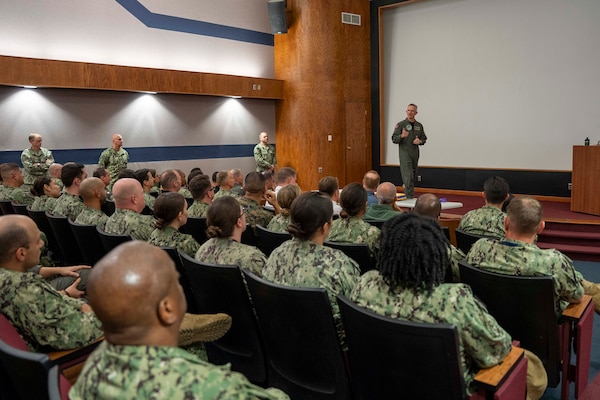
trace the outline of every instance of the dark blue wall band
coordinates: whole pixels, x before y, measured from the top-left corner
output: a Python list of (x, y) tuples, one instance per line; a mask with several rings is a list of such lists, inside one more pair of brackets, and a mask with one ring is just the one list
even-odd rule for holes
[[(124, 8), (145, 25), (152, 28), (187, 33), (233, 40), (270, 46), (274, 46), (274, 39), (272, 34), (268, 33), (233, 27), (184, 18), (160, 14), (152, 13), (137, 0), (115, 0)], [(265, 3), (265, 13), (267, 11)]]
[[(129, 154), (129, 162), (171, 161), (176, 160), (185, 160), (208, 159), (249, 157), (253, 157), (253, 151), (255, 144), (241, 144), (239, 145), (220, 145), (198, 146), (178, 146), (156, 147), (144, 147), (126, 148)], [(98, 148), (93, 149), (71, 149), (55, 150), (51, 149), (56, 162), (61, 163), (72, 161), (80, 162), (84, 164), (97, 164), (99, 156), (104, 149)], [(14, 162), (21, 165), (20, 158), (22, 151), (0, 151), (0, 163), (9, 162)]]

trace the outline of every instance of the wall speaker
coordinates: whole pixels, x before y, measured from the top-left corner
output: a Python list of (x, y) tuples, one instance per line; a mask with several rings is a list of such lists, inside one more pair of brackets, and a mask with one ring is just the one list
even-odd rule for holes
[(285, 0), (269, 0), (267, 4), (268, 5), (268, 9), (271, 28), (271, 33), (276, 34), (287, 33), (287, 25), (285, 9)]

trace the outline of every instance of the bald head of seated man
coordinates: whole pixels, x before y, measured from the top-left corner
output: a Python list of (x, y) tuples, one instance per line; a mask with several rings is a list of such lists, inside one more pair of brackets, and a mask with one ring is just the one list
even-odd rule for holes
[(143, 190), (140, 183), (136, 179), (130, 178), (122, 178), (115, 182), (113, 186), (113, 196), (116, 209), (128, 209), (139, 213), (144, 209), (145, 203), (143, 194)]
[(162, 249), (141, 241), (132, 241), (119, 246), (109, 253), (95, 265), (88, 284), (88, 298), (102, 324), (106, 340), (88, 360), (81, 374), (69, 394), (71, 399), (104, 398), (109, 392), (113, 394), (112, 398), (269, 398), (288, 398), (272, 396), (269, 391), (250, 384), (243, 375), (230, 371), (228, 366), (215, 366), (178, 347), (179, 330), (187, 307), (183, 291), (179, 283), (179, 276), (171, 259)]
[(418, 215), (432, 217), (430, 218), (438, 219), (441, 213), (441, 203), (438, 197), (430, 193), (426, 193), (419, 196), (417, 200), (413, 209), (413, 212), (417, 213)]

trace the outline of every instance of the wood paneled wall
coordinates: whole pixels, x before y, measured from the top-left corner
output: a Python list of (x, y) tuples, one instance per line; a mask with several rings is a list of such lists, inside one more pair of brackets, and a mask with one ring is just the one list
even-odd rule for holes
[(123, 66), (77, 62), (51, 60), (4, 56), (0, 56), (0, 84), (16, 86), (31, 85), (42, 87), (47, 87), (127, 91), (146, 91), (166, 93), (224, 96), (239, 96), (247, 98), (283, 99), (283, 82), (279, 80), (206, 73)]
[[(283, 99), (276, 103), (276, 134), (278, 167), (290, 166), (298, 170), (298, 183), (304, 189), (316, 189), (319, 179), (326, 175), (338, 176), (341, 186), (354, 181), (360, 182), (366, 170), (371, 169), (371, 130), (369, 0), (287, 0), (288, 34), (275, 35), (275, 77), (285, 81)], [(341, 12), (347, 12), (361, 15), (361, 26), (342, 24)], [(333, 140), (328, 141), (329, 134)]]

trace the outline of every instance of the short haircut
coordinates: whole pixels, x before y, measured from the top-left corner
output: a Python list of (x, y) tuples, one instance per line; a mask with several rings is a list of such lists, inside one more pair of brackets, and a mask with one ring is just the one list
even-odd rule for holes
[(415, 204), (413, 211), (419, 215), (428, 217), (436, 219), (440, 216), (441, 210), (441, 203), (438, 198), (438, 197), (430, 193), (426, 193), (418, 197)]
[(188, 185), (188, 189), (190, 190), (192, 197), (196, 200), (200, 200), (204, 198), (209, 190), (212, 188), (212, 183), (207, 175), (200, 174), (195, 176), (191, 180)]
[(188, 175), (188, 180), (187, 178), (188, 185), (188, 187), (193, 178), (199, 175), (203, 175), (203, 173), (202, 169), (198, 167), (195, 167), (191, 169), (189, 174)]
[(63, 165), (61, 173), (61, 179), (65, 187), (69, 187), (73, 185), (74, 180), (77, 178), (81, 178), (83, 174), (84, 165), (79, 163), (73, 162), (68, 162)]
[(238, 178), (243, 176), (242, 170), (238, 168), (235, 168), (231, 170), (233, 177), (237, 179)]
[(31, 142), (37, 137), (42, 135), (39, 135), (41, 134), (36, 133), (31, 133), (28, 137), (28, 141)]
[[(143, 188), (144, 184), (144, 181), (148, 181), (148, 174), (150, 170), (146, 168), (141, 168), (143, 169), (139, 169), (134, 172), (134, 177), (142, 186)], [(152, 182), (152, 185), (154, 185), (154, 182)]]
[(416, 105), (417, 104), (411, 103), (406, 107), (413, 106), (414, 106), (416, 110), (418, 110), (418, 106)]
[(129, 178), (136, 179), (135, 176), (135, 171), (131, 169), (125, 169), (121, 171), (120, 171), (117, 176), (117, 180), (124, 178)]
[(216, 181), (219, 186), (224, 184), (227, 180), (230, 172), (229, 170), (221, 170), (223, 171), (219, 171), (217, 175), (217, 181)]
[(179, 169), (175, 169), (175, 170), (178, 174), (180, 177), (180, 182), (182, 187), (187, 185), (186, 176), (185, 172), (183, 170)]
[(543, 209), (541, 203), (532, 197), (525, 196), (523, 197), (515, 197), (510, 203), (507, 208), (507, 217), (509, 221), (510, 230), (518, 234), (537, 234), (541, 222), (543, 217)]
[(154, 215), (157, 219), (155, 224), (158, 229), (163, 229), (170, 223), (184, 210), (186, 202), (184, 196), (176, 192), (166, 192), (160, 194), (156, 199), (154, 205)]
[(106, 168), (100, 167), (96, 169), (95, 169), (92, 175), (94, 177), (101, 178), (109, 174), (109, 172)]
[(367, 192), (360, 183), (351, 183), (345, 186), (340, 196), (340, 204), (342, 208), (340, 215), (341, 218), (346, 218), (350, 216), (357, 216), (359, 212), (366, 207), (367, 197)]
[(282, 210), (289, 210), (293, 201), (303, 193), (299, 186), (295, 184), (291, 184), (281, 188), (277, 194), (277, 201), (279, 205)]
[(333, 205), (331, 200), (319, 193), (313, 192), (308, 192), (302, 194), (293, 201), (290, 212), (291, 222), (287, 228), (291, 235), (302, 240), (308, 240), (327, 222), (332, 221), (333, 211)]
[(4, 163), (0, 165), (0, 176), (1, 174), (3, 180), (5, 180), (10, 179), (12, 174), (16, 172), (16, 171), (21, 169), (18, 164), (8, 162), (10, 163)]
[(504, 202), (509, 192), (509, 187), (508, 183), (504, 178), (497, 176), (493, 176), (484, 181), (484, 191), (485, 197), (487, 202), (491, 204), (500, 204)]
[(163, 189), (169, 189), (173, 187), (175, 183), (176, 182), (180, 182), (180, 177), (178, 173), (176, 171), (172, 170), (167, 170), (162, 173), (160, 177), (160, 184)]
[(0, 264), (3, 264), (9, 261), (12, 256), (17, 249), (23, 247), (28, 248), (30, 243), (29, 235), (26, 229), (22, 226), (18, 224), (14, 224), (8, 225), (4, 229), (0, 231)]
[(49, 177), (43, 176), (45, 177), (40, 177), (36, 178), (30, 190), (31, 194), (34, 196), (41, 196), (45, 194), (44, 189), (44, 185), (49, 185), (52, 181), (50, 177)]
[(266, 180), (263, 174), (259, 172), (254, 171), (247, 174), (244, 181), (245, 187), (245, 191), (249, 193), (264, 193)]
[(396, 187), (390, 182), (383, 182), (378, 186), (377, 191), (377, 199), (380, 204), (387, 204), (394, 203), (396, 199)]
[(214, 200), (208, 208), (206, 216), (208, 229), (207, 230), (207, 235), (212, 238), (218, 237), (221, 238), (226, 238), (232, 236), (237, 221), (241, 216), (240, 204), (233, 196), (224, 196)]
[(366, 172), (363, 178), (364, 185), (369, 189), (376, 190), (378, 185), (380, 184), (380, 176), (378, 172), (374, 170), (371, 170)]
[(80, 196), (85, 200), (92, 199), (95, 195), (95, 190), (101, 190), (103, 191), (105, 187), (103, 182), (97, 177), (89, 177), (81, 181), (79, 192)]
[(320, 179), (318, 183), (318, 188), (319, 192), (328, 196), (331, 197), (335, 194), (335, 192), (339, 190), (339, 183), (337, 177), (327, 176)]
[(285, 182), (289, 179), (287, 178), (295, 177), (296, 176), (296, 172), (293, 168), (289, 167), (281, 167), (277, 172), (277, 183), (287, 183)]

